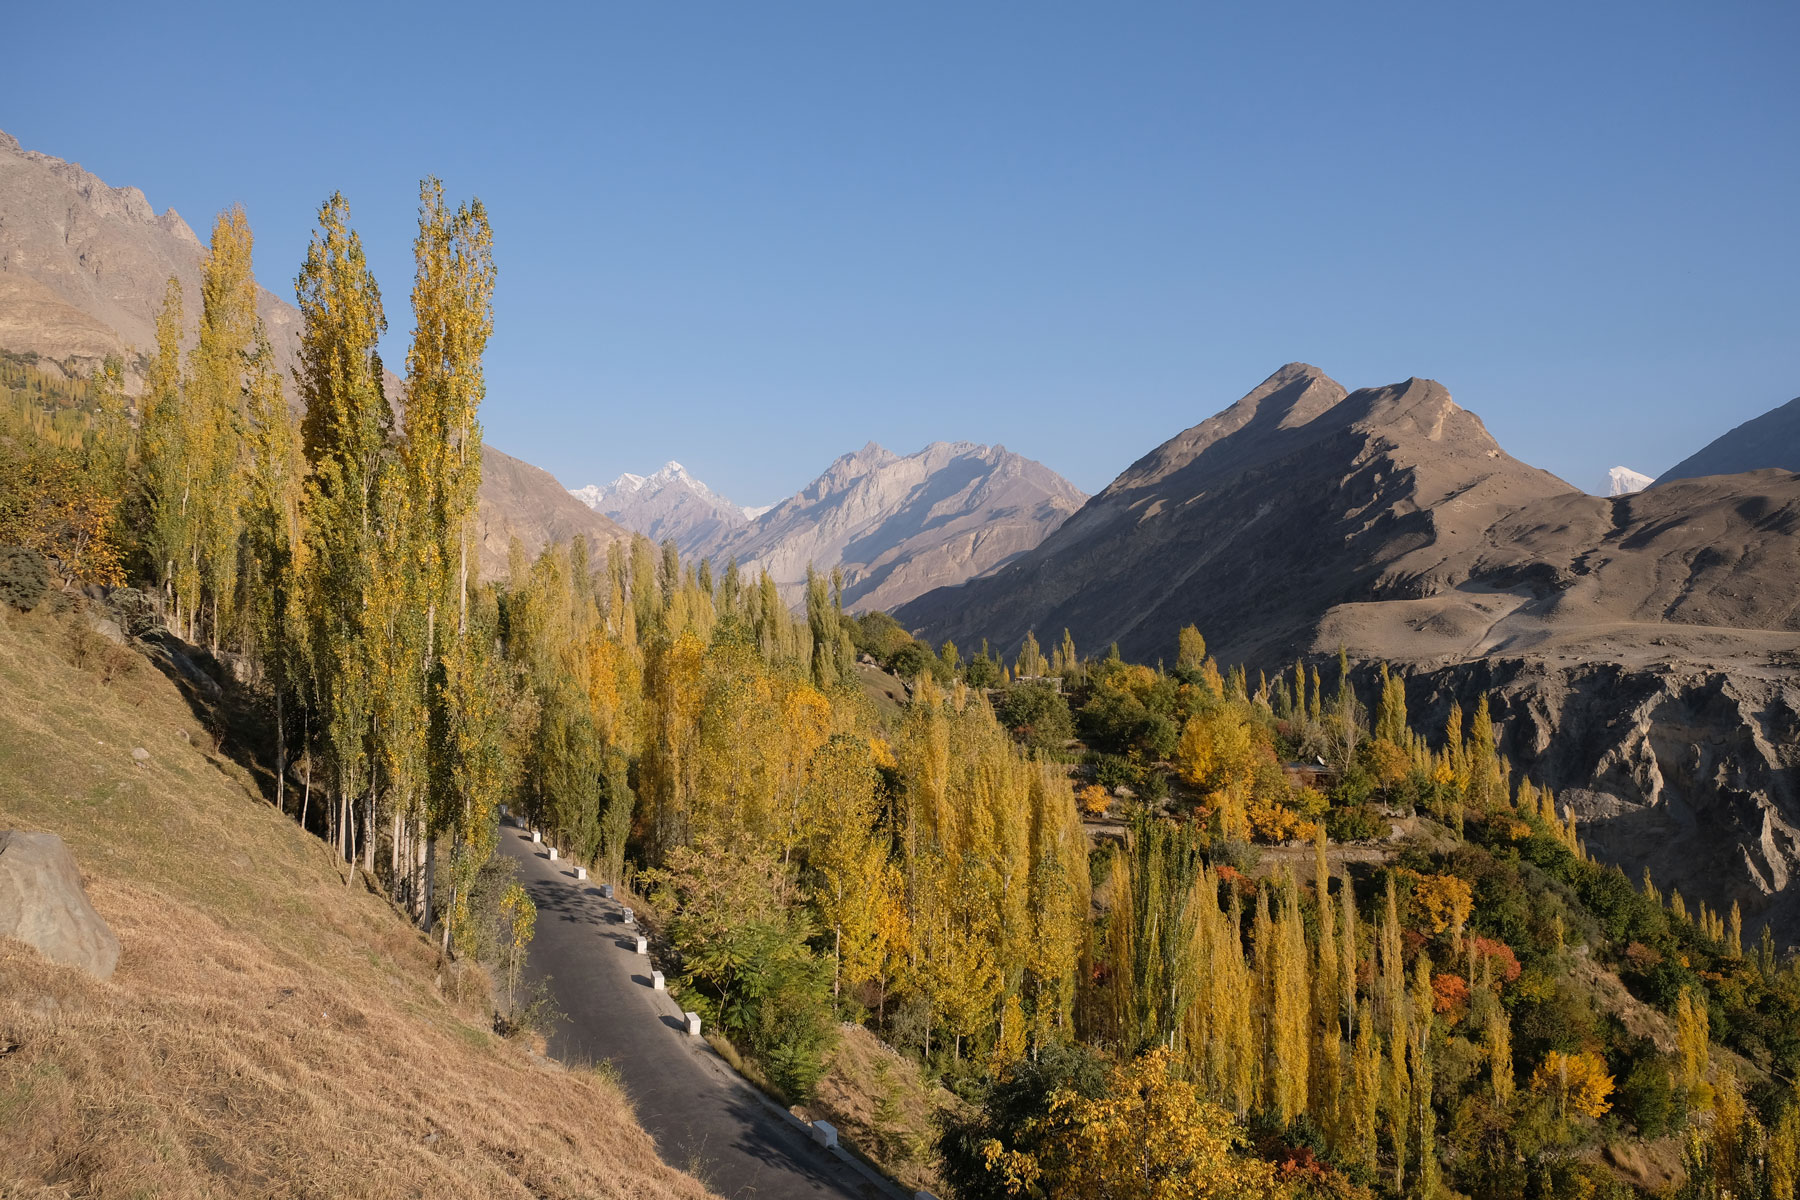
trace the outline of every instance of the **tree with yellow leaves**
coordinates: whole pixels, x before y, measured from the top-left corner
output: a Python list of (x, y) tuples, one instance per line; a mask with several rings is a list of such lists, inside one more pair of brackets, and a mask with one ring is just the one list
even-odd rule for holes
[(1530, 1085), (1533, 1091), (1550, 1096), (1555, 1101), (1559, 1117), (1565, 1117), (1571, 1108), (1580, 1115), (1596, 1119), (1611, 1110), (1609, 1098), (1614, 1088), (1614, 1081), (1606, 1071), (1604, 1062), (1596, 1055), (1587, 1051), (1568, 1053), (1552, 1050), (1533, 1072)]
[(301, 428), (309, 466), (305, 507), (310, 569), (305, 578), (304, 608), (308, 615), (311, 672), (337, 795), (332, 825), (339, 856), (354, 861), (353, 805), (369, 785), (369, 739), (373, 715), (371, 638), (379, 635), (369, 603), (380, 549), (381, 478), (386, 469), (392, 412), (385, 395), (377, 343), (386, 326), (380, 295), (343, 197), (335, 194), (324, 204), (295, 290), (303, 319), (298, 384), (305, 407)]
[(1043, 655), (1033, 631), (1028, 630), (1014, 665), (1014, 676), (1019, 679), (1038, 678), (1047, 674), (1050, 666)]
[(1058, 1094), (1051, 1104), (1050, 1172), (1040, 1160), (1018, 1161), (995, 1148), (992, 1166), (1015, 1183), (1015, 1195), (1037, 1186), (1052, 1200), (1246, 1200), (1283, 1194), (1270, 1165), (1242, 1152), (1244, 1144), (1229, 1113), (1202, 1098), (1194, 1084), (1177, 1076), (1168, 1050), (1157, 1048), (1112, 1072), (1106, 1096), (1089, 1100), (1069, 1091)]

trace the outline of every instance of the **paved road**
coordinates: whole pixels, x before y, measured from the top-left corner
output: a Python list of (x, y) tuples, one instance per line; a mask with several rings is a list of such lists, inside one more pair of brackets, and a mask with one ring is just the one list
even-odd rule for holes
[(528, 953), (526, 978), (534, 984), (547, 977), (552, 998), (563, 1016), (549, 1035), (550, 1054), (571, 1065), (611, 1060), (619, 1072), (643, 1126), (651, 1133), (665, 1162), (695, 1174), (716, 1191), (730, 1198), (840, 1198), (858, 1200), (894, 1195), (875, 1188), (866, 1177), (816, 1145), (699, 1039), (686, 1035), (679, 1005), (666, 993), (652, 990), (650, 959), (636, 955), (634, 931), (623, 925), (621, 904), (601, 897), (597, 884), (576, 882), (572, 865), (549, 861), (544, 847), (531, 843), (529, 832), (502, 825), (501, 849), (519, 862), (518, 877), (539, 908), (535, 936)]

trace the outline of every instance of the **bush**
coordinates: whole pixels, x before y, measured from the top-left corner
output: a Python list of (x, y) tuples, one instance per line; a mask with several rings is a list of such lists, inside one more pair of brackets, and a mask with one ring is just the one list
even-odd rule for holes
[(1620, 1083), (1617, 1094), (1618, 1107), (1645, 1138), (1654, 1139), (1674, 1130), (1685, 1118), (1685, 1095), (1672, 1082), (1679, 1067), (1672, 1056), (1658, 1055), (1652, 1051), (1637, 1059)]
[(837, 1036), (831, 1007), (829, 966), (824, 960), (801, 951), (774, 955), (762, 970), (748, 974), (744, 982), (748, 1001), (742, 1013), (742, 1031), (748, 1047), (777, 1089), (795, 1102), (809, 1100), (825, 1070), (823, 1059)]
[(1332, 809), (1325, 814), (1326, 833), (1333, 842), (1369, 841), (1381, 836), (1387, 831), (1387, 823), (1378, 810), (1368, 804), (1360, 804), (1352, 807)]
[(1009, 686), (996, 705), (996, 716), (1021, 744), (1041, 755), (1049, 755), (1061, 750), (1074, 735), (1073, 721), (1067, 702), (1056, 688), (1047, 683), (1031, 682)]
[(42, 601), (50, 586), (50, 575), (47, 562), (42, 554), (35, 550), (20, 546), (0, 547), (0, 601), (24, 612), (30, 612)]
[(1138, 772), (1128, 760), (1121, 756), (1109, 754), (1099, 754), (1091, 757), (1096, 783), (1109, 791), (1120, 786), (1134, 786), (1138, 781)]
[(990, 1169), (986, 1148), (991, 1141), (1010, 1151), (1033, 1155), (1048, 1149), (1052, 1097), (1063, 1090), (1083, 1098), (1096, 1098), (1104, 1094), (1107, 1084), (1105, 1059), (1080, 1043), (1050, 1042), (1035, 1061), (1023, 1060), (1010, 1065), (975, 1098), (978, 1107), (965, 1113), (954, 1109), (945, 1111), (939, 1145), (943, 1175), (952, 1186), (954, 1194), (967, 1200), (996, 1200), (1014, 1195), (1001, 1172)]
[(911, 681), (927, 673), (935, 673), (937, 660), (925, 647), (915, 641), (909, 641), (900, 647), (884, 660), (888, 669), (902, 680)]
[(897, 653), (907, 646), (916, 644), (904, 627), (889, 614), (875, 610), (856, 618), (851, 622), (854, 647), (857, 651), (868, 654), (879, 662), (889, 663)]

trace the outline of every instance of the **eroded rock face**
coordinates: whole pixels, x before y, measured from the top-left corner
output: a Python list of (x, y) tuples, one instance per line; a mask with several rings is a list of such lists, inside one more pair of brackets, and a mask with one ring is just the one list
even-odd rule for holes
[(119, 957), (120, 942), (89, 902), (72, 855), (58, 835), (40, 832), (0, 831), (0, 936), (22, 940), (53, 961), (81, 968), (100, 978), (110, 978)]
[(1722, 912), (1738, 902), (1750, 933), (1772, 923), (1778, 945), (1800, 942), (1800, 676), (1780, 665), (1655, 663), (1641, 666), (1492, 657), (1414, 674), (1408, 688), (1416, 724), (1440, 725), (1452, 699), (1488, 694), (1503, 751), (1530, 779), (1555, 791), (1559, 809), (1574, 808), (1581, 837), (1598, 860), (1622, 865), (1635, 883), (1646, 866), (1660, 890), (1675, 889)]

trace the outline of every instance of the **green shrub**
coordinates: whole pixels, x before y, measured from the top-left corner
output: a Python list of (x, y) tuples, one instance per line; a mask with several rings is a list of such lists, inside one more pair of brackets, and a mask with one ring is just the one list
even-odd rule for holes
[(1065, 699), (1053, 685), (1040, 682), (1028, 682), (1008, 687), (995, 707), (996, 716), (1021, 744), (1043, 755), (1059, 751), (1074, 735), (1073, 719)]
[(0, 547), (0, 602), (29, 613), (41, 603), (50, 586), (50, 575), (47, 562), (42, 554), (35, 550), (19, 546)]
[(1134, 786), (1138, 781), (1138, 771), (1125, 757), (1111, 754), (1098, 754), (1090, 756), (1094, 771), (1095, 782), (1110, 791), (1119, 786)]
[(1387, 823), (1378, 810), (1366, 803), (1348, 807), (1335, 807), (1326, 813), (1325, 820), (1327, 835), (1332, 841), (1341, 842), (1368, 841), (1382, 836), (1387, 831)]

